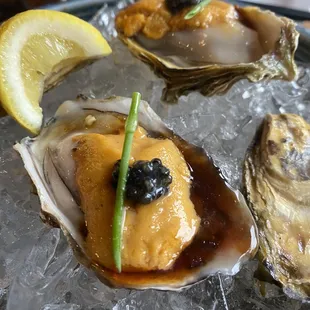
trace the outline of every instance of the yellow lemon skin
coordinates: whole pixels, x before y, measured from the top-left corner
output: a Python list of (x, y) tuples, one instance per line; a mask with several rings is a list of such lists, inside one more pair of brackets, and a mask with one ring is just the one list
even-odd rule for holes
[(44, 90), (51, 88), (63, 79), (65, 75), (74, 69), (86, 63), (108, 55), (112, 52), (110, 46), (97, 29), (85, 21), (66, 13), (47, 10), (30, 10), (25, 12), (18, 14), (1, 25), (0, 30), (0, 101), (5, 110), (21, 125), (34, 134), (39, 133), (42, 123), (43, 115), (40, 103)]

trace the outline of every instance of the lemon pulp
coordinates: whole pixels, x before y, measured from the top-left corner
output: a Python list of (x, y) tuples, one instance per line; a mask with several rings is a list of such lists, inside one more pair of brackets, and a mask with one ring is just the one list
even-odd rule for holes
[(42, 111), (39, 105), (43, 92), (61, 81), (66, 74), (76, 67), (90, 60), (105, 56), (111, 53), (110, 47), (99, 31), (88, 23), (66, 13), (44, 10), (33, 10), (19, 14), (4, 23), (0, 29), (0, 100), (5, 110), (23, 126), (34, 133), (38, 133), (41, 127), (43, 116)]

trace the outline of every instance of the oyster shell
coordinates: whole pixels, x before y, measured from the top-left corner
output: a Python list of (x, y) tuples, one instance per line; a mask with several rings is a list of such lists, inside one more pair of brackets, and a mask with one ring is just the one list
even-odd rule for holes
[[(236, 7), (232, 9), (227, 10), (228, 21), (222, 26), (217, 24), (206, 26), (205, 28), (190, 30), (190, 24), (184, 26), (182, 30), (170, 31), (161, 38), (156, 40), (148, 38), (141, 32), (136, 35), (126, 36), (122, 27), (118, 26), (118, 36), (128, 47), (134, 55), (151, 66), (157, 74), (165, 79), (167, 85), (162, 98), (169, 101), (176, 101), (178, 97), (191, 91), (199, 91), (204, 95), (224, 94), (238, 80), (246, 78), (253, 83), (266, 79), (278, 79), (293, 80), (296, 75), (296, 66), (294, 60), (294, 55), (298, 45), (299, 34), (295, 28), (295, 23), (291, 20), (283, 17), (279, 17), (269, 11), (263, 11), (255, 7)], [(208, 11), (208, 7), (217, 3), (222, 7), (223, 1), (212, 1), (197, 18), (196, 24), (208, 23), (211, 18), (213, 7)], [(164, 7), (163, 0), (158, 0), (156, 10), (149, 16), (147, 20), (159, 14), (165, 19), (168, 12)], [(130, 19), (132, 6), (119, 13), (115, 24), (119, 25), (118, 18)], [(190, 7), (179, 12), (179, 19), (184, 18)], [(173, 29), (176, 23), (172, 14), (169, 26)], [(205, 14), (205, 22), (203, 19), (202, 14)], [(235, 15), (239, 16), (236, 22)]]
[(139, 124), (151, 135), (155, 138), (167, 138), (173, 141), (184, 157), (191, 170), (192, 182), (191, 199), (201, 220), (200, 228), (189, 246), (185, 248), (171, 268), (167, 270), (140, 272), (127, 272), (117, 273), (92, 260), (85, 241), (88, 227), (85, 226), (85, 216), (80, 207), (80, 194), (76, 183), (75, 174), (76, 170), (72, 155), (75, 148), (71, 139), (83, 133), (94, 133), (107, 134), (118, 130), (121, 122), (122, 129), (130, 107), (131, 98), (114, 97), (106, 100), (90, 100), (68, 101), (61, 105), (52, 119), (46, 125), (39, 136), (35, 138), (25, 138), (19, 143), (15, 145), (15, 149), (20, 153), (26, 168), (37, 189), (41, 203), (42, 217), (50, 223), (61, 227), (68, 239), (77, 257), (81, 263), (94, 269), (100, 279), (113, 286), (143, 289), (148, 288), (153, 288), (165, 290), (175, 290), (196, 282), (211, 274), (219, 272), (232, 275), (238, 272), (242, 264), (255, 255), (257, 248), (257, 228), (241, 193), (230, 188), (220, 174), (218, 170), (203, 150), (186, 142), (168, 129), (146, 102), (142, 101), (140, 105), (139, 116)]
[(284, 114), (280, 115), (267, 115), (254, 145), (246, 157), (244, 175), (248, 201), (253, 212), (259, 229), (260, 249), (260, 256), (273, 277), (282, 284), (288, 294), (294, 297), (306, 298), (310, 296), (310, 247), (309, 243), (310, 237), (310, 219), (309, 215), (310, 197), (310, 126), (302, 117), (292, 114)]

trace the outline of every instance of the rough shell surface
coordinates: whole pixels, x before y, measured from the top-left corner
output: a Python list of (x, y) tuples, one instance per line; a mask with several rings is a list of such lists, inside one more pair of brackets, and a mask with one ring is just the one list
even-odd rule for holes
[[(122, 273), (118, 274), (93, 263), (86, 254), (84, 237), (85, 227), (84, 218), (74, 191), (70, 191), (71, 183), (64, 184), (65, 177), (61, 177), (51, 161), (48, 150), (54, 145), (64, 149), (70, 144), (66, 143), (75, 135), (81, 133), (81, 128), (79, 124), (85, 124), (84, 120), (90, 113), (97, 118), (96, 124), (101, 122), (97, 120), (105, 113), (118, 113), (122, 115), (128, 115), (131, 102), (130, 98), (114, 97), (106, 100), (91, 100), (67, 101), (59, 107), (54, 118), (49, 121), (39, 136), (33, 139), (25, 138), (20, 143), (15, 145), (15, 149), (20, 153), (29, 174), (37, 189), (42, 209), (42, 217), (51, 224), (59, 226), (65, 233), (77, 257), (81, 263), (94, 269), (101, 280), (113, 286), (143, 289), (148, 288), (154, 288), (164, 290), (176, 290), (201, 280), (207, 276), (219, 272), (226, 274), (234, 274), (238, 272), (242, 264), (255, 255), (257, 248), (257, 231), (256, 226), (242, 195), (239, 191), (233, 191), (220, 176), (217, 168), (212, 165), (212, 170), (218, 177), (223, 187), (228, 188), (229, 194), (233, 199), (242, 218), (235, 219), (235, 225), (239, 228), (241, 220), (245, 222), (248, 229), (247, 233), (249, 237), (248, 248), (241, 250), (233, 244), (218, 251), (208, 264), (191, 269), (184, 273), (171, 272), (133, 275), (129, 273)], [(139, 124), (150, 132), (162, 135), (178, 143), (186, 143), (185, 149), (199, 151), (198, 161), (202, 161), (210, 165), (211, 161), (204, 151), (186, 142), (177, 136), (170, 130), (166, 126), (149, 106), (146, 102), (142, 101), (139, 112)], [(100, 132), (101, 128), (92, 125), (90, 128), (83, 127), (83, 132)]]
[(245, 183), (248, 201), (258, 225), (260, 244), (260, 256), (273, 277), (282, 284), (288, 294), (294, 297), (309, 298), (310, 294), (310, 252), (309, 248), (310, 230), (310, 219), (309, 215), (310, 209), (310, 169), (310, 126), (302, 117), (292, 114), (284, 114), (280, 115), (268, 115), (265, 119), (254, 145), (249, 152), (246, 159), (244, 169)]
[(298, 44), (299, 33), (296, 31), (295, 24), (292, 20), (283, 17), (279, 17), (269, 11), (263, 11), (255, 7), (245, 7), (236, 9), (240, 14), (253, 29), (257, 31), (258, 35), (266, 53), (257, 61), (250, 63), (242, 63), (229, 65), (217, 64), (210, 64), (198, 66), (181, 67), (149, 51), (143, 47), (133, 38), (126, 37), (119, 32), (118, 37), (125, 43), (134, 55), (151, 66), (157, 74), (165, 79), (166, 83), (166, 88), (163, 94), (163, 100), (174, 102), (177, 98), (194, 90), (199, 91), (204, 95), (209, 96), (216, 94), (222, 94), (228, 91), (234, 83), (245, 78), (252, 82), (257, 82), (267, 79), (274, 79), (295, 80), (297, 69), (294, 61), (294, 57)]

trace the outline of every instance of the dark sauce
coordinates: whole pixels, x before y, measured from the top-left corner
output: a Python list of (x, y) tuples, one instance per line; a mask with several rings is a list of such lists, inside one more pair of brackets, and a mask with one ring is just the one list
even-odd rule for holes
[(180, 142), (178, 143), (174, 140), (183, 154), (184, 158), (191, 167), (191, 174), (193, 178), (191, 192), (191, 199), (201, 220), (200, 228), (191, 245), (186, 248), (180, 256), (175, 265), (175, 269), (182, 268), (189, 269), (201, 266), (206, 264), (213, 259), (219, 249), (227, 247), (237, 248), (240, 252), (246, 252), (250, 245), (251, 237), (248, 222), (243, 220), (244, 214), (235, 193), (228, 187), (222, 176), (220, 171), (202, 149), (189, 145), (184, 144), (184, 141), (176, 138)]
[(172, 140), (182, 153), (190, 169), (192, 178), (191, 199), (195, 207), (196, 212), (201, 217), (201, 222), (199, 230), (192, 242), (181, 254), (176, 261), (172, 269), (165, 271), (130, 273), (123, 272), (119, 274), (108, 270), (102, 270), (102, 266), (93, 266), (97, 271), (98, 275), (109, 278), (113, 282), (128, 284), (133, 282), (132, 286), (155, 281), (161, 282), (178, 281), (194, 271), (198, 268), (211, 262), (215, 256), (219, 253), (232, 248), (241, 256), (251, 248), (251, 243), (252, 239), (251, 230), (253, 224), (250, 213), (244, 211), (240, 204), (236, 195), (227, 184), (221, 174), (220, 170), (213, 164), (212, 160), (208, 157), (203, 149), (188, 143), (168, 130), (165, 136), (150, 132), (148, 133), (150, 137), (160, 139), (168, 139)]
[(204, 265), (214, 257), (219, 248), (232, 247), (237, 248), (240, 252), (246, 252), (250, 245), (251, 239), (250, 226), (248, 221), (248, 217), (244, 218), (244, 212), (236, 195), (227, 184), (223, 177), (219, 168), (215, 166), (211, 159), (203, 149), (188, 143), (176, 135), (159, 136), (154, 134), (150, 134), (151, 137), (162, 138), (169, 138), (175, 143), (183, 155), (190, 169), (192, 178), (191, 195), (191, 199), (195, 207), (197, 213), (201, 219), (200, 227), (198, 232), (191, 244), (181, 253), (174, 266), (174, 270), (195, 268)]

